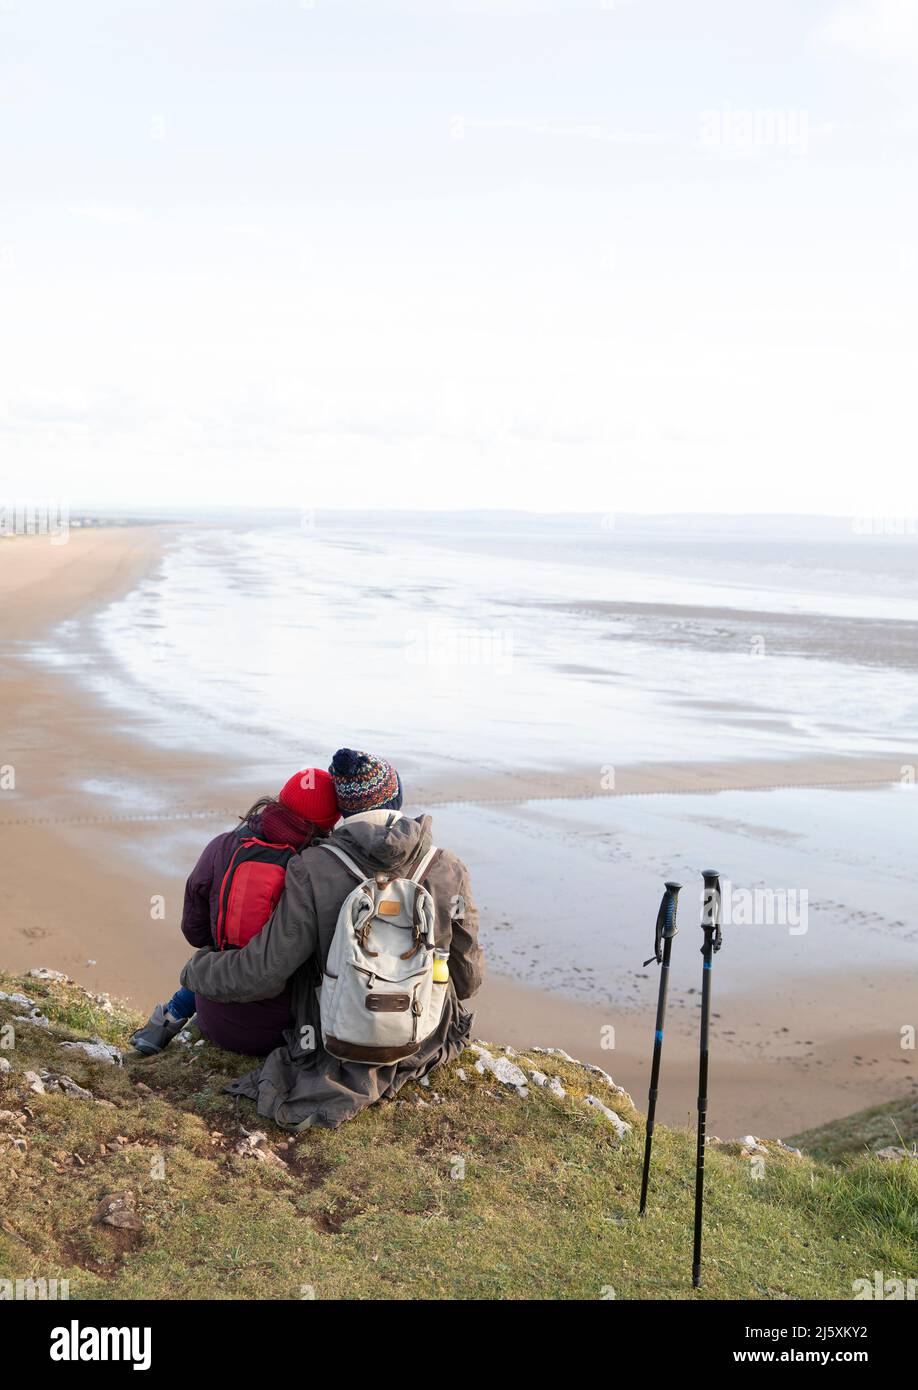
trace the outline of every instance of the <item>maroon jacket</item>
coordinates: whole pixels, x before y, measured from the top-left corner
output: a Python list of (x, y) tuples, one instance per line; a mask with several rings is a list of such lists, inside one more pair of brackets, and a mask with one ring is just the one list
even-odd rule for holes
[[(283, 1043), (283, 1032), (293, 1024), (290, 991), (286, 988), (276, 997), (252, 1003), (219, 1003), (196, 994), (197, 1023), (202, 1033), (217, 1045), (232, 1051), (253, 1055), (266, 1055)], [(252, 825), (219, 834), (206, 846), (186, 884), (181, 930), (189, 944), (196, 948), (215, 946), (220, 887), (240, 837), (258, 832), (256, 820)]]

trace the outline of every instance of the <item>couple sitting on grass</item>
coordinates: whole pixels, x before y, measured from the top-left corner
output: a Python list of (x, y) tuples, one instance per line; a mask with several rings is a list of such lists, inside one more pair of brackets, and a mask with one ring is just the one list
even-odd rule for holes
[(194, 1015), (203, 1035), (224, 1048), (263, 1057), (261, 1065), (225, 1089), (256, 1101), (258, 1112), (286, 1128), (333, 1127), (462, 1051), (472, 1020), (462, 1005), (481, 986), (482, 964), (467, 869), (455, 856), (432, 845), (430, 816), (412, 819), (402, 814), (402, 785), (396, 769), (383, 759), (341, 748), (327, 771), (311, 768), (295, 774), (276, 797), (257, 801), (237, 828), (217, 836), (203, 852), (186, 885), (182, 932), (198, 951), (181, 972), (182, 988), (131, 1039), (146, 1054), (159, 1053)]

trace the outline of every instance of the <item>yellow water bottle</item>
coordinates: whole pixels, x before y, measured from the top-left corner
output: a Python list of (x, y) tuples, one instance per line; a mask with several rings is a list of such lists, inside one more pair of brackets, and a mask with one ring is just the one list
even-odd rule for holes
[(433, 971), (433, 981), (436, 983), (447, 983), (449, 979), (449, 970), (448, 966), (449, 952), (443, 951), (435, 950), (434, 954)]

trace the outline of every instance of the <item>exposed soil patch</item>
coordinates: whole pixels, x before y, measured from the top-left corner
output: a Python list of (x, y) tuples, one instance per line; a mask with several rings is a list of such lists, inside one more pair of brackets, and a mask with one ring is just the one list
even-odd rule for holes
[(327, 1160), (293, 1146), (281, 1154), (287, 1165), (289, 1173), (296, 1178), (300, 1187), (307, 1191), (312, 1191), (322, 1187), (335, 1166)]
[(338, 1200), (328, 1209), (310, 1214), (314, 1227), (319, 1233), (327, 1235), (336, 1235), (341, 1234), (346, 1223), (362, 1213), (363, 1209), (358, 1204), (344, 1200)]
[(103, 1278), (113, 1278), (126, 1257), (141, 1247), (145, 1242), (144, 1232), (103, 1225), (92, 1228), (105, 1243), (106, 1253), (102, 1256), (91, 1244), (87, 1237), (77, 1234), (60, 1237), (60, 1247), (66, 1262)]

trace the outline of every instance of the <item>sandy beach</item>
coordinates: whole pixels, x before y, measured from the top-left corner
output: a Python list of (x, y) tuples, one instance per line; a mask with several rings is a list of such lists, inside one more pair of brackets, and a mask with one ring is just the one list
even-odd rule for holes
[[(141, 707), (130, 711), (96, 699), (82, 678), (105, 658), (90, 642), (78, 655), (65, 643), (58, 663), (34, 658), (53, 633), (120, 599), (157, 565), (171, 528), (127, 527), (73, 532), (64, 546), (33, 536), (0, 544), (0, 629), (5, 657), (0, 675), (3, 734), (0, 764), (14, 770), (15, 785), (0, 792), (0, 858), (4, 886), (0, 960), (8, 971), (44, 965), (144, 1007), (170, 994), (188, 951), (178, 929), (184, 879), (201, 846), (260, 793), (272, 790), (286, 766), (282, 755), (259, 757), (246, 747), (230, 760), (203, 737), (183, 747), (164, 746), (153, 737)], [(898, 782), (913, 753), (897, 751), (669, 762), (648, 759), (616, 765), (615, 787), (599, 792), (595, 765), (474, 768), (407, 756), (400, 761), (413, 814), (431, 805), (439, 831), (471, 866), (482, 910), (482, 938), (492, 971), (479, 1001), (476, 1032), (494, 1042), (556, 1046), (602, 1065), (642, 1103), (657, 983), (653, 966), (644, 971), (662, 877), (692, 864), (655, 863), (626, 842), (651, 801), (661, 815), (676, 797), (695, 797), (694, 819), (709, 822), (697, 852), (736, 834), (764, 853), (808, 855), (808, 847), (753, 816), (717, 815), (707, 802), (727, 790), (837, 788), (825, 794), (857, 800)], [(904, 968), (915, 948), (902, 909), (905, 884), (878, 889), (874, 935), (868, 911), (846, 901), (847, 883), (839, 871), (834, 920), (848, 921), (851, 931), (829, 950), (817, 929), (797, 951), (792, 970), (777, 948), (742, 944), (748, 968), (740, 976), (727, 950), (718, 962), (711, 1128), (725, 1137), (746, 1132), (783, 1135), (900, 1094), (918, 1083), (913, 1054), (898, 1046), (898, 1029), (914, 1020), (914, 969)], [(614, 936), (587, 984), (533, 964), (525, 948), (561, 890), (549, 856), (563, 847), (582, 855), (584, 899), (630, 917), (626, 936)], [(694, 1103), (697, 1012), (697, 892), (686, 889), (679, 946), (680, 976), (672, 994), (662, 1118), (687, 1123)], [(527, 891), (514, 895), (496, 858), (504, 835)], [(303, 746), (302, 762), (323, 761), (329, 749)], [(614, 805), (613, 829), (589, 820)], [(843, 629), (834, 622), (825, 643), (843, 647)], [(160, 897), (166, 902), (163, 919), (152, 911)], [(605, 1047), (610, 1023), (615, 1030), (615, 1048)], [(800, 881), (785, 867), (783, 882)]]

